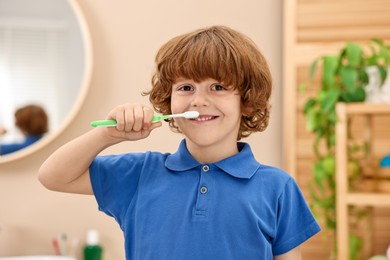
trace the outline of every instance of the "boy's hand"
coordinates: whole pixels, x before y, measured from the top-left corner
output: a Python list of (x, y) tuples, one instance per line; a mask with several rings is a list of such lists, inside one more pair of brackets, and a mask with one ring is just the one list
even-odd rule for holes
[(96, 156), (107, 147), (128, 140), (138, 140), (147, 137), (153, 129), (162, 126), (161, 122), (152, 123), (153, 114), (153, 110), (140, 104), (125, 104), (117, 107), (108, 114), (107, 119), (113, 119), (117, 121), (117, 127), (97, 127), (62, 146), (53, 153), (42, 165), (39, 170), (39, 180), (45, 187), (51, 190), (83, 194), (93, 194), (90, 178), (89, 167)]
[(151, 131), (158, 127), (159, 127), (163, 124), (160, 122), (152, 123), (152, 119), (154, 114), (154, 110), (141, 104), (134, 103), (136, 104), (124, 104), (119, 106), (114, 109), (108, 114), (107, 119), (113, 119), (117, 121), (117, 127), (107, 127), (106, 130), (109, 136), (119, 141), (133, 140), (131, 141), (142, 139), (148, 137)]
[(0, 128), (0, 135), (5, 135), (7, 132), (7, 130), (1, 127)]

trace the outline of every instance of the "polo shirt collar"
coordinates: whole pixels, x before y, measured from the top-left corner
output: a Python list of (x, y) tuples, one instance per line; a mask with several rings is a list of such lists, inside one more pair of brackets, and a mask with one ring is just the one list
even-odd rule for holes
[[(227, 158), (208, 165), (215, 165), (221, 170), (237, 178), (249, 179), (253, 176), (260, 166), (254, 157), (249, 144), (241, 142), (238, 142), (237, 145), (238, 145), (239, 153)], [(183, 139), (180, 144), (177, 152), (172, 154), (168, 156), (164, 166), (173, 171), (186, 171), (202, 165), (194, 159), (187, 149), (185, 139)]]

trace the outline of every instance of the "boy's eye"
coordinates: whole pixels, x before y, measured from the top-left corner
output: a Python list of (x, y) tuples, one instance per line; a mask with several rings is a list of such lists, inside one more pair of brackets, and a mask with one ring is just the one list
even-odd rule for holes
[(188, 85), (184, 85), (180, 87), (179, 90), (184, 91), (191, 91), (193, 89), (192, 86)]
[(218, 84), (217, 85), (213, 85), (211, 89), (214, 90), (218, 91), (227, 89), (223, 86)]

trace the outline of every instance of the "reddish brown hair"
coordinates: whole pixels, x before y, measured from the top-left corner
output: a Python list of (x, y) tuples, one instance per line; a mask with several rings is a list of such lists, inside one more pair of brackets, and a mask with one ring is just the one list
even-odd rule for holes
[(26, 134), (31, 135), (42, 135), (48, 131), (48, 119), (47, 115), (45, 111), (42, 107), (35, 105), (27, 105), (16, 110), (15, 115), (15, 124), (20, 130)]
[[(268, 124), (270, 107), (269, 100), (272, 88), (272, 77), (266, 60), (252, 40), (239, 32), (224, 26), (213, 26), (178, 36), (172, 39), (160, 48), (155, 59), (156, 67), (152, 79), (152, 89), (142, 94), (150, 95), (149, 99), (156, 111), (163, 114), (171, 114), (171, 100), (172, 86), (177, 78), (182, 77), (191, 79), (197, 82), (210, 78), (217, 80), (227, 86), (231, 86), (239, 92), (243, 106), (252, 111), (242, 117), (239, 133), (237, 139), (248, 136), (252, 133), (265, 130)], [(178, 130), (173, 120), (169, 121), (171, 127)]]

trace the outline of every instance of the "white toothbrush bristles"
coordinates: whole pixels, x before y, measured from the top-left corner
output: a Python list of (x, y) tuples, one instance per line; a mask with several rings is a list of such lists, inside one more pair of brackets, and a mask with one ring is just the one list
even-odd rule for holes
[(199, 117), (199, 112), (197, 111), (188, 111), (184, 113), (183, 112), (183, 116), (188, 119), (195, 118)]

